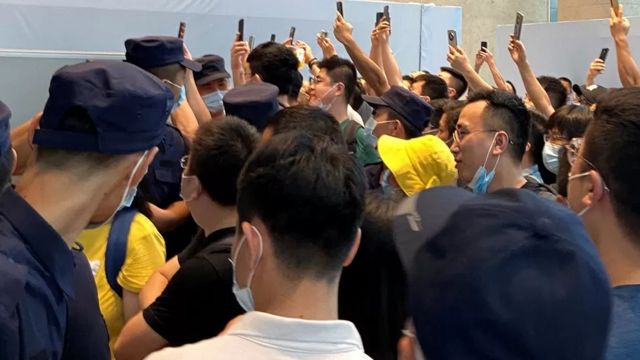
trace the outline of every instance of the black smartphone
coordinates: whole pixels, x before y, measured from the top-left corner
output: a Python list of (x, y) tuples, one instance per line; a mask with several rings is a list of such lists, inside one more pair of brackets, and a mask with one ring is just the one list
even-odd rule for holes
[(238, 23), (238, 37), (237, 41), (243, 41), (244, 37), (244, 19), (240, 19)]
[(248, 40), (249, 48), (252, 49), (253, 49), (255, 40), (254, 36), (251, 35)]
[(384, 15), (384, 13), (382, 12), (377, 12), (376, 15), (376, 20), (375, 24), (377, 27), (380, 23)]
[(480, 48), (482, 52), (486, 52), (488, 47), (488, 43), (486, 41), (482, 41), (481, 44), (481, 48)]
[(276, 34), (271, 34), (270, 41), (272, 42), (276, 42)]
[(610, 0), (611, 6), (613, 9), (617, 17), (618, 15), (619, 17), (619, 4), (618, 0)]
[(320, 37), (325, 38), (329, 37), (328, 36), (328, 32), (325, 30), (321, 30), (320, 35)]
[(389, 6), (384, 6), (383, 11), (383, 15), (390, 24), (390, 19)]
[(517, 12), (515, 25), (514, 32), (514, 36), (516, 40), (520, 40), (521, 38), (522, 28), (524, 19), (524, 15), (522, 13), (518, 12)]
[(343, 4), (343, 2), (341, 1), (337, 1), (336, 6), (337, 6), (337, 10), (340, 14), (343, 18), (344, 17)]
[(603, 48), (601, 51), (599, 58), (604, 62), (606, 62), (607, 57), (609, 52), (609, 48)]
[(454, 30), (448, 30), (448, 44), (451, 46), (455, 48), (457, 48), (458, 44), (457, 39), (457, 32)]
[(291, 38), (292, 43), (293, 43), (295, 35), (296, 29), (296, 28), (292, 26), (290, 29), (289, 36), (290, 40)]
[(179, 26), (178, 37), (179, 39), (183, 39), (184, 37), (185, 32), (186, 28), (186, 23), (184, 22), (180, 22)]

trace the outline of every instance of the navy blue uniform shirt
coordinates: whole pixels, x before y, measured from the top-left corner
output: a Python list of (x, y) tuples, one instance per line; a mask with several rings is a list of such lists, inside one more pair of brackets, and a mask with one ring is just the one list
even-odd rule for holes
[[(106, 339), (106, 330), (103, 322), (86, 325), (80, 324), (69, 325), (69, 316), (78, 311), (74, 306), (84, 300), (76, 297), (75, 285), (83, 276), (75, 271), (86, 271), (88, 267), (82, 266), (76, 269), (74, 255), (65, 242), (53, 228), (12, 189), (7, 189), (0, 196), (0, 350), (2, 359), (63, 359), (63, 351), (67, 346), (67, 353), (74, 348), (73, 343), (80, 341), (97, 349), (102, 350), (101, 344), (95, 344), (95, 341), (103, 342), (102, 333)], [(88, 318), (95, 319), (95, 311), (98, 311), (96, 295), (80, 287), (78, 293), (94, 304)], [(82, 327), (93, 330), (88, 334), (80, 333)], [(101, 350), (97, 352), (93, 358), (103, 359)], [(95, 286), (90, 282), (87, 286), (95, 292)], [(90, 335), (81, 339), (79, 335)]]

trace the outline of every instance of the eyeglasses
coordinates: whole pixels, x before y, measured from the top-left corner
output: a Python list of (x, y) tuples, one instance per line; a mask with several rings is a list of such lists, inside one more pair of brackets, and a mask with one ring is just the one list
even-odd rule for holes
[(182, 169), (186, 169), (188, 164), (189, 158), (189, 156), (187, 155), (185, 156), (183, 156), (180, 160), (180, 165)]
[(546, 134), (543, 136), (545, 144), (547, 142), (563, 144), (565, 144), (570, 141), (565, 137), (555, 134), (550, 134), (552, 135)]
[[(578, 158), (584, 162), (593, 170), (599, 174), (602, 179), (603, 186), (606, 191), (609, 192), (609, 189), (606, 183), (602, 174), (594, 164), (579, 154), (579, 152), (583, 142), (583, 138), (573, 138), (568, 145), (564, 145), (567, 153), (567, 159), (573, 170), (573, 166)], [(570, 180), (585, 176), (589, 174), (589, 172), (585, 172), (580, 174), (572, 174), (571, 171), (568, 175)]]
[(453, 134), (454, 142), (458, 143), (462, 142), (467, 136), (472, 134), (479, 133), (493, 132), (494, 133), (499, 131), (497, 130), (486, 130), (466, 131), (461, 131), (461, 129), (456, 129)]

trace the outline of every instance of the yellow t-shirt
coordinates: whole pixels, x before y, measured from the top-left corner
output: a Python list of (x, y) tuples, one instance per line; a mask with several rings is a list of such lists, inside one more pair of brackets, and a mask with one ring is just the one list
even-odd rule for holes
[[(117, 278), (118, 283), (125, 289), (131, 292), (138, 293), (155, 270), (165, 263), (165, 243), (163, 238), (150, 220), (142, 214), (136, 214), (130, 228), (125, 260)], [(97, 228), (83, 231), (77, 240), (84, 248), (84, 252), (90, 263), (97, 287), (100, 310), (105, 320), (110, 340), (110, 347), (113, 354), (113, 346), (125, 323), (122, 300), (111, 288), (107, 281), (104, 263), (108, 236), (112, 225), (108, 223)]]

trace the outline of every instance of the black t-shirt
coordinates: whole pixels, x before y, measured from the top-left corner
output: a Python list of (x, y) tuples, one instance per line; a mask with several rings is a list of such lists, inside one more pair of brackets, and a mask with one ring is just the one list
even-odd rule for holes
[(143, 312), (143, 316), (148, 325), (168, 342), (172, 346), (178, 346), (195, 342), (213, 337), (223, 330), (229, 321), (244, 312), (238, 304), (232, 291), (232, 268), (229, 262), (232, 238), (235, 232), (235, 228), (226, 228), (213, 233), (206, 238), (208, 245), (194, 256), (183, 263), (160, 296), (148, 307)]
[(543, 184), (539, 182), (533, 178), (528, 176), (525, 176), (526, 183), (520, 188), (531, 191), (548, 200), (555, 201), (558, 195), (556, 191), (551, 187), (547, 185)]

